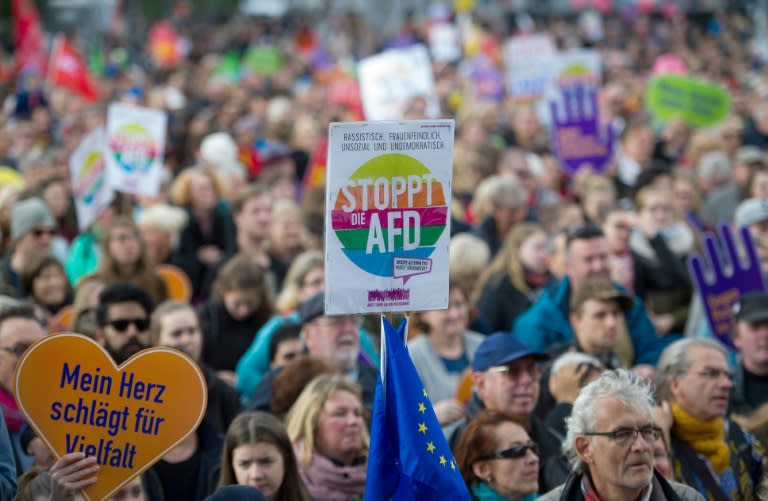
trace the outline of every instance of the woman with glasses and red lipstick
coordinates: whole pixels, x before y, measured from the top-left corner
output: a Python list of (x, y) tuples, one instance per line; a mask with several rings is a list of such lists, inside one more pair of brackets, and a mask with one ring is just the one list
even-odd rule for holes
[(462, 475), (475, 501), (531, 501), (538, 497), (539, 456), (537, 447), (523, 427), (514, 422), (511, 417), (503, 413), (484, 411), (469, 423), (463, 433), (455, 452), (455, 457)]

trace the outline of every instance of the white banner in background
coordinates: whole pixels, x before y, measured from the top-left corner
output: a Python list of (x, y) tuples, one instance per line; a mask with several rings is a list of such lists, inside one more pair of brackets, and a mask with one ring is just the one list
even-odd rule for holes
[(107, 141), (105, 151), (108, 177), (113, 188), (123, 192), (151, 196), (156, 195), (160, 187), (162, 167), (166, 136), (167, 116), (164, 112), (153, 109), (120, 104), (113, 104), (109, 106), (107, 117)]
[(105, 161), (105, 134), (104, 129), (100, 127), (85, 136), (69, 158), (69, 167), (72, 190), (80, 232), (86, 231), (90, 226), (114, 199), (114, 192), (107, 178), (107, 173)]

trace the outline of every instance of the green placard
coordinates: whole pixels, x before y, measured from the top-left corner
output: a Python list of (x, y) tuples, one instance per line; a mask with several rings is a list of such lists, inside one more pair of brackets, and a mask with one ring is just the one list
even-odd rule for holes
[(656, 122), (665, 122), (676, 117), (680, 117), (689, 125), (693, 127), (703, 127), (715, 124), (722, 120), (728, 114), (730, 107), (730, 97), (728, 92), (722, 87), (693, 78), (676, 75), (664, 75), (652, 79), (648, 85), (646, 95), (646, 105)]
[(246, 70), (254, 74), (265, 75), (271, 75), (277, 72), (283, 66), (283, 59), (281, 53), (277, 48), (269, 46), (251, 46), (243, 57), (242, 64)]

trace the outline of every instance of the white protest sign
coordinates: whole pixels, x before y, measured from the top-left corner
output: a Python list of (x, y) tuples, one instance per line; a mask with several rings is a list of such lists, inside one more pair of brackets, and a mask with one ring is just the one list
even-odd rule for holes
[(107, 141), (105, 149), (108, 177), (112, 186), (119, 191), (150, 196), (156, 195), (160, 186), (162, 164), (166, 138), (167, 116), (164, 112), (153, 109), (120, 104), (113, 104), (109, 106), (107, 117)]
[(104, 128), (100, 127), (84, 137), (69, 159), (69, 167), (72, 190), (77, 215), (79, 230), (84, 233), (113, 200), (114, 192), (107, 178), (104, 150), (106, 140)]
[(328, 172), (326, 186), (326, 271), (325, 310), (327, 314), (340, 314), (443, 309), (448, 306), (448, 249), (450, 238), (450, 212), (454, 122), (450, 120), (426, 120), (422, 121), (331, 123), (329, 130)]
[(513, 37), (504, 45), (503, 54), (506, 69), (506, 80), (508, 93), (514, 102), (522, 104), (535, 102), (542, 98), (554, 74), (557, 52), (555, 45), (550, 36), (545, 33)]
[(403, 114), (410, 99), (420, 96), (428, 99), (427, 116), (437, 116), (438, 108), (437, 101), (432, 95), (434, 84), (430, 59), (426, 48), (422, 45), (415, 45), (407, 48), (388, 50), (360, 61), (358, 69), (362, 100), (366, 118), (370, 120), (395, 120), (403, 118)]

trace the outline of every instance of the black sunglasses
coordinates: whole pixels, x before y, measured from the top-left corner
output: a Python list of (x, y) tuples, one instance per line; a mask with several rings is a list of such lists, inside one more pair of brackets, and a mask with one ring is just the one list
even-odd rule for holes
[(45, 235), (50, 236), (54, 236), (56, 231), (52, 229), (48, 229), (36, 228), (32, 230), (33, 235), (37, 238), (39, 238)]
[(134, 318), (132, 319), (116, 319), (108, 321), (107, 324), (119, 332), (125, 332), (132, 323), (136, 327), (138, 331), (146, 331), (149, 327), (150, 323), (149, 319), (145, 318)]
[(513, 447), (477, 458), (477, 460), (504, 459), (516, 459), (524, 457), (529, 449), (538, 456), (538, 445), (530, 441), (529, 443)]

